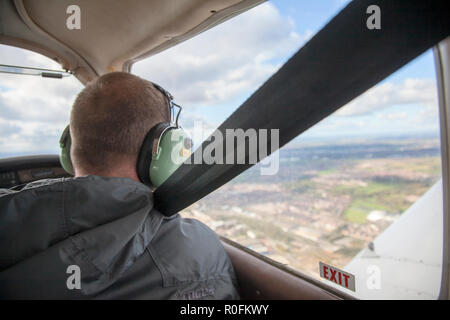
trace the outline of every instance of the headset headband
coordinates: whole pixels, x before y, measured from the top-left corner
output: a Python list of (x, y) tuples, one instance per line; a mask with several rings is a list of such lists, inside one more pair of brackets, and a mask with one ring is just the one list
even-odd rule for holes
[[(164, 94), (167, 99), (169, 103), (169, 105), (170, 123), (175, 126), (174, 127), (178, 128), (178, 119), (182, 109), (182, 107), (177, 104), (173, 102), (173, 95), (157, 84), (152, 82), (151, 82), (155, 88), (159, 90), (160, 92)], [(178, 110), (176, 117), (173, 111), (175, 107), (179, 109)]]

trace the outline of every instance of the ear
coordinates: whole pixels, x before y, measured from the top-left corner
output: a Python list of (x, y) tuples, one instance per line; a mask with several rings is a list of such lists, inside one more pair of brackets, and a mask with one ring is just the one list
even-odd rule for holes
[(62, 134), (59, 142), (60, 144), (60, 162), (63, 169), (68, 173), (72, 175), (74, 175), (74, 171), (71, 159), (71, 146), (72, 142), (70, 132), (70, 127), (71, 126), (67, 125)]

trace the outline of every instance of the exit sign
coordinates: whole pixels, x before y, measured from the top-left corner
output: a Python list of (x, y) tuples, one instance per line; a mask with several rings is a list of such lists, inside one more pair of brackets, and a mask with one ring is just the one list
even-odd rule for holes
[(355, 276), (349, 273), (321, 262), (319, 262), (320, 274), (321, 277), (350, 290), (355, 291)]

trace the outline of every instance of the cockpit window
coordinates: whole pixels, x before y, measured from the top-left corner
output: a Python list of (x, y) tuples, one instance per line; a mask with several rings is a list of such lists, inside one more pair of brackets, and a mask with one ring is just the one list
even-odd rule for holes
[[(273, 74), (301, 47), (350, 1), (335, 0), (315, 1), (274, 0), (266, 2), (172, 48), (138, 62), (132, 66), (132, 73), (157, 83), (171, 92), (177, 102), (184, 106), (180, 121), (185, 129), (193, 130), (196, 120), (201, 122), (207, 130), (214, 129), (221, 123)], [(202, 142), (193, 137), (196, 145)]]
[[(184, 210), (181, 214), (203, 221), (218, 233), (270, 258), (362, 299), (435, 299), (439, 296), (442, 262), (443, 220), (439, 114), (433, 54), (430, 50), (305, 132), (270, 157), (276, 169), (273, 175), (261, 175), (262, 164), (256, 165), (217, 190)], [(136, 64), (133, 69), (136, 74), (155, 81), (171, 90), (178, 102), (185, 107), (181, 124), (190, 129), (199, 124), (205, 133), (193, 142), (198, 144), (274, 73), (347, 2), (343, 1), (269, 1), (185, 43)], [(321, 262), (356, 276), (355, 292), (319, 275)]]
[[(44, 78), (40, 76), (0, 73), (0, 158), (26, 155), (45, 154), (59, 154), (59, 138), (63, 129), (69, 122), (69, 115), (72, 103), (76, 95), (84, 86), (73, 76), (60, 79)], [(55, 62), (39, 54), (26, 50), (0, 44), (0, 64), (7, 65), (61, 70), (61, 66)]]
[[(437, 298), (440, 290), (443, 234), (442, 181), (439, 114), (433, 56), (430, 50), (311, 128), (269, 157), (272, 174), (261, 175), (263, 164), (256, 165), (217, 190), (181, 212), (182, 216), (198, 218), (218, 233), (278, 262), (363, 299), (391, 298), (398, 299)], [(183, 43), (133, 65), (132, 72), (160, 85), (173, 94), (175, 102), (183, 106), (180, 123), (187, 131), (191, 131), (195, 148), (340, 10), (349, 0), (277, 0), (264, 3)], [(0, 73), (0, 157), (59, 152), (58, 138), (69, 121), (70, 107), (82, 86), (76, 78), (54, 79)], [(0, 45), (0, 64), (59, 69), (59, 65), (40, 55), (23, 50)], [(353, 292), (321, 274), (323, 264), (338, 268), (356, 277)], [(194, 133), (197, 125), (204, 132), (199, 136)]]

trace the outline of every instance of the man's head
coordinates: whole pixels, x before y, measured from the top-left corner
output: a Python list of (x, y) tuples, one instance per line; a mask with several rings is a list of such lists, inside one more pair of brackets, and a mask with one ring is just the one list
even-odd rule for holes
[(104, 75), (88, 85), (80, 92), (73, 105), (70, 120), (70, 128), (72, 141), (71, 156), (76, 176), (91, 174), (104, 176), (129, 177), (138, 180), (136, 172), (136, 164), (140, 149), (146, 134), (157, 123), (170, 120), (170, 113), (167, 99), (164, 94), (154, 87), (150, 82), (128, 73), (120, 72), (115, 72)]

